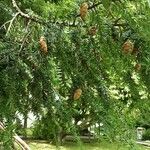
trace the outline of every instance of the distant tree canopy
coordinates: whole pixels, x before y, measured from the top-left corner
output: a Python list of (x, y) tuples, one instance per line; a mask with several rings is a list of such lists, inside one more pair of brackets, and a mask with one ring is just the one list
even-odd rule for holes
[[(130, 136), (129, 127), (133, 127), (136, 120), (144, 114), (148, 114), (150, 104), (149, 100), (150, 78), (150, 32), (149, 28), (150, 16), (150, 10), (149, 1), (145, 0), (90, 0), (86, 1), (78, 0), (22, 0), (0, 0), (0, 74), (0, 121), (4, 122), (8, 129), (2, 137), (8, 147), (6, 139), (10, 138), (14, 128), (13, 124), (17, 113), (25, 115), (31, 110), (40, 120), (56, 138), (60, 132), (78, 135), (80, 130), (93, 126), (93, 125), (103, 123), (105, 129), (104, 134), (110, 139), (114, 140), (117, 134), (121, 140)], [(96, 130), (98, 135), (100, 133)]]

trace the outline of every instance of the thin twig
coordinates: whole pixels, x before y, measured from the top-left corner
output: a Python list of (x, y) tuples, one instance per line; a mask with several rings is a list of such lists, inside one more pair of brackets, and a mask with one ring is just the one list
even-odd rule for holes
[[(26, 40), (29, 35), (30, 35), (31, 31), (29, 32), (27, 32), (24, 36), (22, 40), (22, 43), (19, 50), (19, 54), (21, 52), (24, 46)], [(30, 21), (27, 25), (25, 30), (28, 31), (29, 27), (29, 26), (31, 22)]]
[[(80, 14), (77, 14), (74, 19), (73, 23), (69, 24), (71, 23), (64, 22), (52, 21), (45, 21), (39, 18), (31, 16), (30, 15), (25, 13), (21, 11), (17, 4), (15, 0), (12, 0), (13, 8), (14, 6), (15, 10), (19, 13), (19, 15), (30, 20), (34, 22), (36, 22), (40, 24), (46, 25), (48, 26), (50, 24), (54, 24), (60, 26), (76, 27), (77, 27), (77, 24), (75, 24), (76, 18), (80, 17)], [(102, 4), (102, 2), (99, 2), (94, 4), (90, 6), (89, 6), (88, 10), (90, 10), (95, 8)], [(116, 24), (113, 26), (125, 26), (125, 24)], [(85, 27), (87, 26), (83, 26), (81, 27)]]
[(31, 31), (26, 34), (25, 35), (23, 38), (22, 43), (19, 50), (19, 54), (21, 52), (24, 46), (26, 40), (29, 35), (30, 35)]
[(11, 20), (7, 30), (6, 35), (7, 36), (10, 30), (14, 20), (15, 20), (15, 19), (19, 14), (19, 12), (17, 12), (13, 18)]
[(39, 19), (41, 18), (33, 17), (21, 11), (17, 4), (15, 0), (12, 0), (13, 7), (14, 7), (19, 14), (19, 15), (23, 17), (31, 20), (35, 22), (42, 23), (44, 22), (41, 20)]
[(3, 24), (0, 28), (0, 30), (4, 27), (6, 30), (6, 24), (10, 23), (12, 19), (10, 20), (9, 20)]
[(29, 15), (22, 12), (18, 6), (15, 0), (12, 0), (13, 7), (15, 8), (20, 15), (25, 17), (26, 18), (30, 19), (30, 16)]
[(94, 8), (100, 5), (101, 4), (103, 3), (101, 2), (99, 2), (94, 4), (88, 8), (89, 10)]
[(113, 24), (113, 26), (121, 26), (122, 27), (127, 26), (127, 23), (115, 23), (117, 24)]
[[(15, 0), (12, 0), (13, 7), (14, 7), (19, 14), (19, 15), (23, 17), (31, 20), (38, 23), (43, 24), (49, 25), (48, 24), (50, 23), (60, 25), (74, 27), (78, 26), (77, 25), (76, 26), (74, 21), (72, 24), (61, 22), (51, 22), (53, 21), (49, 22), (43, 21), (42, 19), (35, 17), (29, 15), (21, 11), (17, 4)], [(89, 6), (88, 10), (92, 9), (100, 5), (101, 3), (102, 2), (97, 2), (99, 3), (94, 4), (91, 6)], [(76, 14), (75, 21), (77, 17), (80, 17), (80, 14), (78, 14), (77, 16)]]

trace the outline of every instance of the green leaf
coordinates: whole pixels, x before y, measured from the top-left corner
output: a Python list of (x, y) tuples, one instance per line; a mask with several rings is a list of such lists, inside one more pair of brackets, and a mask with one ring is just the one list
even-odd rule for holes
[(110, 5), (111, 1), (109, 0), (102, 0), (102, 3), (105, 9), (108, 9)]

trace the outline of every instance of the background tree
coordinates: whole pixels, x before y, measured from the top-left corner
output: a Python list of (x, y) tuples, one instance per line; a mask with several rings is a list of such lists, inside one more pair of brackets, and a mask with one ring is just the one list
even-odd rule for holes
[[(0, 1), (0, 7), (3, 14), (0, 19), (1, 23), (0, 31), (0, 82), (1, 86), (0, 93), (0, 118), (6, 125), (8, 129), (4, 133), (3, 140), (7, 149), (11, 149), (11, 145), (7, 140), (12, 138), (13, 124), (17, 113), (21, 113), (25, 116), (30, 110), (38, 117), (41, 123), (40, 127), (46, 133), (47, 129), (49, 134), (43, 136), (49, 139), (53, 137), (56, 141), (67, 133), (71, 133), (75, 136), (79, 135), (81, 131), (93, 125), (103, 123), (105, 128), (104, 133), (110, 140), (123, 140), (131, 139), (130, 135), (138, 116), (143, 110), (148, 110), (149, 105), (150, 73), (150, 66), (149, 38), (150, 32), (148, 26), (150, 9), (147, 0), (133, 2), (129, 0), (124, 1), (102, 0), (81, 1), (75, 0), (48, 1), (40, 0), (30, 1), (26, 0), (22, 1), (9, 0)], [(143, 109), (140, 103), (144, 104)], [(40, 136), (44, 133), (39, 132)], [(78, 96), (76, 99), (75, 94)]]

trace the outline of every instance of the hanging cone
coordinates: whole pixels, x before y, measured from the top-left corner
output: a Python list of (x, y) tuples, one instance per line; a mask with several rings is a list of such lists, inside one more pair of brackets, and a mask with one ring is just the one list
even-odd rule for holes
[(77, 100), (81, 97), (82, 91), (81, 89), (76, 89), (74, 93), (73, 99), (76, 100)]
[(96, 26), (92, 26), (89, 30), (89, 32), (88, 30), (89, 35), (93, 36), (96, 35), (97, 31), (97, 30)]
[(81, 4), (80, 9), (80, 16), (84, 21), (86, 16), (87, 16), (88, 10), (88, 4), (85, 2)]
[(42, 52), (47, 53), (48, 52), (47, 45), (45, 38), (42, 36), (40, 38), (39, 44), (40, 42), (40, 48)]
[(135, 71), (137, 72), (141, 70), (141, 64), (137, 63), (135, 66)]
[(129, 40), (127, 40), (123, 45), (122, 47), (123, 51), (123, 53), (127, 54), (131, 54), (133, 50), (134, 46), (134, 44)]

